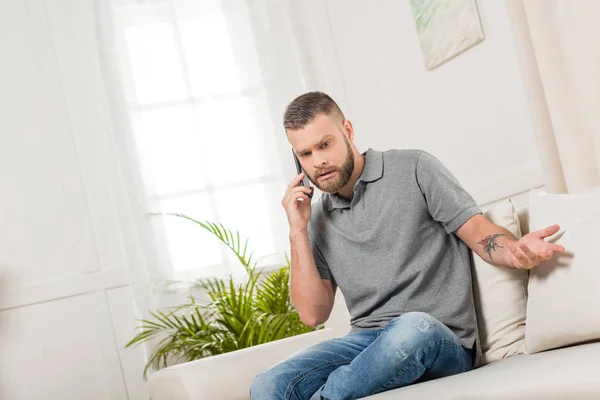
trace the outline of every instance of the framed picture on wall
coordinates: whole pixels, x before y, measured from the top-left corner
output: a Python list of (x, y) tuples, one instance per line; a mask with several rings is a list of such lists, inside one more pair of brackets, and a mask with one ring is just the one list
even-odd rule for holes
[(476, 0), (410, 0), (411, 6), (416, 25), (426, 69), (431, 70), (437, 67), (484, 40), (484, 34), (479, 15)]

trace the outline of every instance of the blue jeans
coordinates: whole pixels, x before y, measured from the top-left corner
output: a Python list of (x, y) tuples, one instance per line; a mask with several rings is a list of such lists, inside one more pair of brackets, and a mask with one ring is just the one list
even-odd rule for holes
[(264, 400), (269, 399), (286, 400), (355, 399), (419, 382), (469, 371), (473, 368), (474, 349), (465, 349), (451, 330), (432, 316), (419, 312), (410, 312), (392, 320), (383, 329), (352, 332), (341, 338), (331, 339), (306, 348), (297, 352), (281, 362), (257, 375), (250, 388), (250, 396), (252, 400)]

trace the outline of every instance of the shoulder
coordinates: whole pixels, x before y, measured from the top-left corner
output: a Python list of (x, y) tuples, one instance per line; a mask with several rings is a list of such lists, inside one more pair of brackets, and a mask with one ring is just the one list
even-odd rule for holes
[(384, 160), (386, 161), (404, 163), (416, 163), (416, 162), (422, 153), (427, 153), (423, 150), (417, 149), (390, 149), (382, 152)]
[(382, 152), (385, 169), (385, 171), (395, 171), (404, 175), (406, 174), (413, 175), (420, 157), (425, 151), (418, 149), (390, 149)]
[(434, 155), (422, 149), (404, 149), (400, 150), (396, 149), (393, 149), (383, 152), (385, 161), (392, 164), (395, 169), (401, 168), (401, 169), (406, 171), (423, 170), (438, 170), (444, 167), (443, 163)]

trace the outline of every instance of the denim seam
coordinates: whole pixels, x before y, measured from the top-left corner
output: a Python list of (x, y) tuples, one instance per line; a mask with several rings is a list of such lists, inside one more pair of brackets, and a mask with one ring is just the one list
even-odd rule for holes
[[(448, 344), (455, 348), (456, 349), (463, 349), (462, 346), (457, 345), (452, 341), (446, 339), (442, 339), (442, 340), (437, 341), (428, 347), (424, 350), (424, 354), (428, 352), (435, 347), (442, 344)], [(408, 365), (403, 368), (399, 373), (394, 375), (396, 376), (391, 380), (394, 381), (400, 376), (404, 374), (404, 372), (416, 364), (418, 360), (415, 359)], [(388, 382), (385, 384), (380, 386), (379, 389), (386, 388), (390, 382)]]
[(297, 384), (308, 375), (317, 371), (333, 365), (342, 364), (348, 364), (353, 360), (340, 360), (342, 361), (331, 362), (321, 365), (312, 368), (304, 372), (292, 380), (292, 381), (288, 386), (285, 393), (284, 398), (287, 400), (291, 399), (292, 392)]

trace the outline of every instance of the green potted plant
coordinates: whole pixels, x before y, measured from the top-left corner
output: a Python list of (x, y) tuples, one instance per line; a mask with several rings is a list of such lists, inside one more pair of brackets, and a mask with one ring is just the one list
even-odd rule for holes
[(266, 274), (256, 270), (257, 263), (252, 261), (252, 254), (247, 256), (248, 238), (242, 246), (239, 232), (234, 233), (220, 224), (207, 221), (199, 221), (181, 213), (170, 213), (169, 215), (188, 220), (207, 230), (235, 253), (248, 275), (244, 283), (236, 283), (231, 275), (227, 279), (213, 278), (199, 279), (193, 283), (193, 287), (203, 290), (208, 294), (209, 300), (206, 304), (202, 304), (191, 294), (188, 303), (166, 309), (150, 312), (150, 318), (140, 320), (139, 332), (125, 347), (129, 347), (148, 342), (155, 343), (144, 370), (145, 379), (150, 370), (157, 370), (168, 366), (171, 362), (190, 361), (214, 355), (221, 354), (319, 329), (310, 327), (301, 322), (298, 314), (291, 302), (289, 292), (290, 261), (286, 253), (286, 264), (274, 272)]

